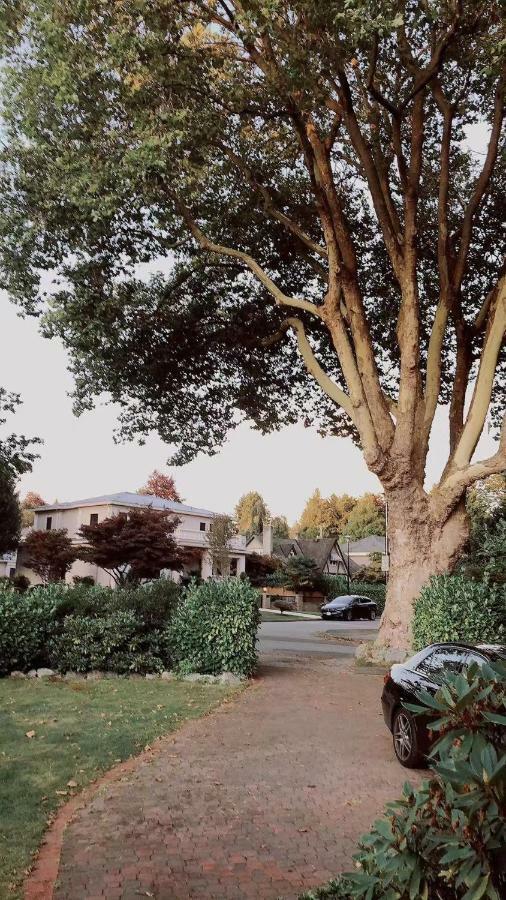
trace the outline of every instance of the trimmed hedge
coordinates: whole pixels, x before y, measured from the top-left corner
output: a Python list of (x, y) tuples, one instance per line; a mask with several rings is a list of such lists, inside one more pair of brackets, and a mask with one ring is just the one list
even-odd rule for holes
[(83, 585), (69, 586), (59, 583), (33, 589), (22, 595), (11, 590), (0, 591), (0, 674), (6, 674), (15, 669), (26, 670), (49, 664), (62, 671), (72, 670), (82, 672), (99, 669), (117, 672), (154, 672), (166, 669), (171, 662), (166, 633), (180, 598), (180, 590), (174, 583), (161, 579), (153, 583), (125, 590)]
[(414, 606), (413, 631), (414, 650), (418, 650), (431, 643), (440, 641), (459, 640), (471, 643), (484, 642), (500, 643), (506, 641), (506, 585), (468, 579), (461, 575), (434, 575), (421, 592)]
[(45, 665), (47, 661), (47, 643), (54, 628), (55, 612), (60, 595), (57, 584), (44, 587), (36, 588), (23, 594), (12, 589), (0, 590), (0, 676), (15, 670), (23, 671)]
[[(350, 589), (349, 593), (364, 596), (376, 601), (378, 608), (378, 614), (382, 613), (385, 605), (386, 595), (386, 584), (375, 584), (366, 582), (352, 581), (350, 584)], [(327, 598), (330, 598), (348, 593), (346, 576), (323, 576), (324, 592)]]
[(168, 630), (168, 639), (179, 673), (219, 674), (223, 672), (231, 672), (237, 675), (250, 676), (257, 664), (256, 637), (260, 617), (258, 593), (247, 580), (231, 578), (216, 582), (209, 581), (199, 585), (193, 584), (188, 588)]

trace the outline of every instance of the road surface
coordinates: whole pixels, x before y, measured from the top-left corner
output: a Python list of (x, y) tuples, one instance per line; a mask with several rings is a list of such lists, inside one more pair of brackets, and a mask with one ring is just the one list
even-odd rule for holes
[[(349, 622), (332, 622), (308, 619), (299, 621), (291, 620), (276, 622), (270, 621), (261, 623), (259, 630), (259, 640), (258, 647), (260, 654), (267, 655), (292, 653), (299, 655), (333, 658), (354, 657), (356, 642), (374, 640), (379, 627), (379, 622), (359, 621)], [(324, 637), (327, 632), (350, 639), (355, 642), (340, 642)]]

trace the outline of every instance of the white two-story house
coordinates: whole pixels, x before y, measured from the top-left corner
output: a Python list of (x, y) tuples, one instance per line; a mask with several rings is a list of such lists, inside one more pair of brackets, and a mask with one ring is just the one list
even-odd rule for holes
[[(155, 509), (168, 509), (179, 521), (174, 536), (178, 545), (186, 550), (188, 559), (184, 566), (185, 573), (198, 575), (205, 580), (213, 575), (212, 559), (209, 552), (207, 539), (213, 520), (217, 513), (152, 496), (126, 492), (49, 505), (35, 509), (34, 530), (66, 529), (70, 537), (77, 543), (79, 539), (78, 534), (81, 525), (94, 524), (137, 507), (151, 507)], [(111, 576), (101, 568), (78, 560), (67, 575), (67, 580), (71, 581), (76, 576), (91, 576), (96, 583), (107, 586), (114, 584)], [(239, 576), (245, 570), (246, 542), (244, 535), (236, 535), (230, 542), (230, 574)], [(26, 574), (34, 584), (38, 579), (32, 571), (23, 566), (23, 550), (21, 546), (18, 556), (16, 574)], [(178, 573), (172, 573), (172, 578), (178, 579)]]

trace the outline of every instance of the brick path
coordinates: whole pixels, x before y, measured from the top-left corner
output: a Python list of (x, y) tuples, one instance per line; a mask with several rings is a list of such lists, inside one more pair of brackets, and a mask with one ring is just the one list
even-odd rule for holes
[(152, 759), (142, 761), (118, 782), (105, 785), (65, 830), (55, 900), (134, 900), (143, 895), (160, 900), (230, 900), (296, 898), (300, 891), (324, 882), (349, 864), (358, 837), (380, 812), (385, 801), (398, 795), (407, 774), (393, 759), (390, 738), (380, 714), (381, 676), (357, 673), (341, 662), (291, 658), (263, 668), (262, 678), (235, 702), (221, 707), (215, 714), (187, 725), (162, 746)]

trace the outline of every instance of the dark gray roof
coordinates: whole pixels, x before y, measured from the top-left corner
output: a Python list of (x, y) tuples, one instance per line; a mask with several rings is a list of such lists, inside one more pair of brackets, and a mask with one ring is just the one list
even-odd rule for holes
[(37, 508), (34, 512), (55, 511), (88, 506), (95, 506), (108, 505), (134, 507), (152, 507), (156, 509), (168, 509), (176, 513), (187, 513), (199, 515), (206, 517), (213, 517), (218, 514), (209, 510), (194, 507), (155, 496), (138, 494), (133, 492), (120, 492), (113, 494), (100, 496), (73, 501), (45, 505)]
[[(371, 553), (376, 552), (385, 553), (385, 537), (380, 535), (371, 535), (355, 541), (350, 541), (350, 553)], [(343, 553), (347, 553), (347, 542), (341, 542), (340, 546)]]
[[(291, 555), (302, 556), (306, 556), (314, 560), (320, 571), (323, 571), (334, 545), (340, 554), (343, 562), (346, 568), (346, 564), (342, 550), (338, 545), (336, 537), (329, 537), (327, 538), (313, 539), (295, 538), (279, 539), (275, 539), (273, 543), (273, 554), (283, 559), (288, 559)], [(352, 560), (350, 560), (350, 572), (353, 568)]]

